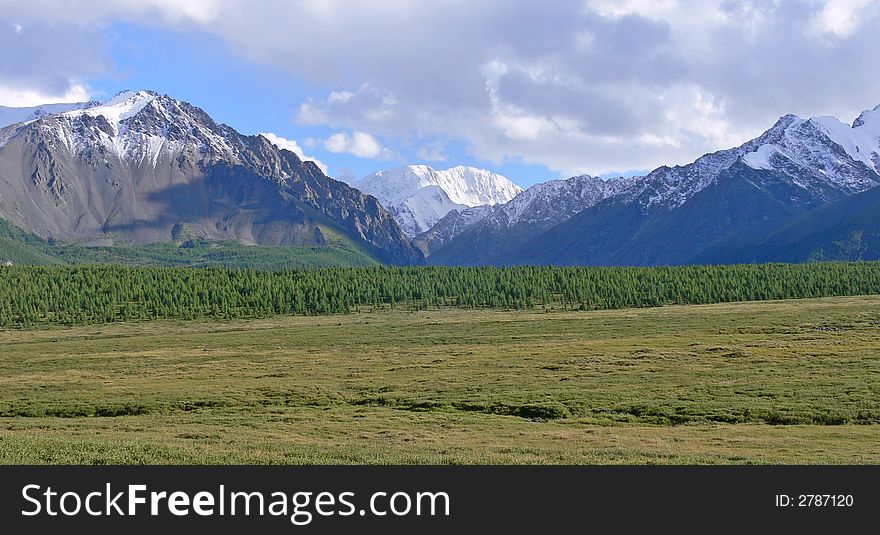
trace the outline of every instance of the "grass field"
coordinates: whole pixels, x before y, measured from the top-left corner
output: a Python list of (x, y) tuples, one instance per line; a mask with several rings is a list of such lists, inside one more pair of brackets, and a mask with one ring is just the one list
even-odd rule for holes
[(880, 296), (575, 312), (445, 310), (412, 312), (394, 311), (318, 317), (287, 317), (231, 322), (150, 322), (0, 331), (0, 463), (879, 463), (880, 456)]

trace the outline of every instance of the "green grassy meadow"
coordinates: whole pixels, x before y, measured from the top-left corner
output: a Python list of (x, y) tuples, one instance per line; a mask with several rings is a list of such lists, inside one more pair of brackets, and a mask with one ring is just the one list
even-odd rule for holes
[(0, 331), (0, 463), (470, 463), (879, 463), (880, 453), (880, 295), (594, 311), (390, 310), (326, 316), (290, 316), (234, 321), (154, 321), (68, 327), (54, 326)]

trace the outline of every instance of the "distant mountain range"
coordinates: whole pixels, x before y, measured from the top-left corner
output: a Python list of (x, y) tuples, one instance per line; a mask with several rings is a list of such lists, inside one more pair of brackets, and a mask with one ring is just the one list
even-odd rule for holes
[(225, 125), (216, 123), (201, 108), (151, 91), (125, 91), (103, 104), (89, 103), (62, 110), (46, 107), (13, 113), (7, 109), (6, 116), (25, 120), (0, 128), (0, 218), (46, 239), (90, 245), (133, 245), (192, 240), (231, 240), (247, 244), (305, 246), (346, 243), (388, 264), (422, 263), (423, 257), (379, 202), (342, 182), (327, 178), (313, 162), (303, 162), (292, 152), (278, 148), (262, 136), (246, 136)]
[[(0, 219), (14, 226), (0, 226), (0, 262), (5, 250), (17, 260), (90, 261), (94, 258), (186, 262), (201, 266), (222, 261), (223, 255), (247, 256), (245, 245), (304, 247), (295, 261), (262, 247), (258, 262), (242, 260), (240, 266), (302, 265), (317, 257), (324, 266), (336, 259), (349, 266), (378, 261), (393, 264), (423, 264), (466, 265), (554, 264), (559, 265), (640, 265), (785, 261), (880, 259), (880, 106), (863, 113), (850, 125), (831, 117), (784, 116), (762, 135), (737, 147), (704, 155), (688, 165), (658, 168), (644, 176), (607, 180), (585, 175), (542, 183), (524, 190), (501, 175), (467, 166), (438, 170), (420, 164), (375, 173), (348, 185), (325, 176), (317, 166), (259, 136), (247, 136), (216, 122), (196, 106), (150, 91), (126, 91), (103, 103), (95, 102), (0, 109)], [(175, 245), (226, 244), (192, 250), (183, 255), (172, 250)], [(154, 247), (148, 251), (124, 251), (118, 247)]]
[(642, 177), (606, 181), (586, 176), (535, 185), (509, 202), (478, 213), (465, 210), (450, 214), (416, 239), (429, 254), (429, 263), (454, 265), (505, 264), (641, 265), (827, 259), (877, 259), (879, 212), (875, 203), (880, 176), (880, 106), (861, 114), (850, 126), (832, 117), (800, 118), (793, 115), (784, 116), (764, 134), (738, 147), (705, 155), (686, 166), (663, 166)]
[(471, 207), (504, 204), (524, 190), (505, 177), (486, 170), (462, 166), (439, 170), (423, 165), (410, 165), (375, 173), (356, 181), (352, 185), (364, 192), (374, 196), (392, 213), (404, 232), (411, 237), (426, 231), (452, 210), (461, 210)]

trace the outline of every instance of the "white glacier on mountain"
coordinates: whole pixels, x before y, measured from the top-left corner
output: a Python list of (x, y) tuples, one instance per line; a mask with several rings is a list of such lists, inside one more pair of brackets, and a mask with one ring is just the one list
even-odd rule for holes
[(855, 120), (851, 126), (832, 116), (820, 116), (807, 119), (791, 116), (790, 122), (786, 124), (779, 139), (760, 145), (752, 152), (743, 157), (744, 162), (756, 169), (774, 169), (774, 164), (769, 160), (774, 154), (801, 163), (810, 163), (805, 156), (810, 155), (834, 164), (844, 164), (839, 154), (833, 154), (823, 140), (817, 140), (815, 136), (823, 136), (842, 149), (853, 162), (861, 162), (871, 170), (880, 172), (880, 105), (871, 110), (865, 111)]
[(843, 123), (834, 117), (817, 117), (812, 120), (825, 130), (831, 140), (841, 146), (853, 160), (865, 163), (869, 168), (880, 171), (880, 105), (872, 110), (863, 112), (854, 122), (852, 126)]

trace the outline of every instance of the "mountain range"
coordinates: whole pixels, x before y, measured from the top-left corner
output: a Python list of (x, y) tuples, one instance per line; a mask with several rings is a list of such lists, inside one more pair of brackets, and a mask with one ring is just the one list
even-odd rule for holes
[[(23, 259), (49, 258), (61, 243), (70, 259), (92, 259), (101, 247), (123, 247), (97, 256), (144, 258), (130, 248), (159, 247), (163, 260), (176, 245), (235, 243), (235, 256), (249, 249), (275, 261), (288, 253), (266, 253), (280, 246), (321, 256), (321, 266), (344, 256), (346, 265), (369, 263), (467, 265), (630, 265), (880, 259), (880, 106), (864, 112), (849, 125), (831, 117), (802, 118), (787, 114), (761, 135), (739, 146), (704, 155), (688, 165), (662, 166), (643, 176), (607, 180), (586, 175), (541, 183), (524, 190), (503, 176), (464, 165), (440, 171), (424, 165), (412, 165), (375, 173), (349, 185), (326, 176), (317, 166), (259, 136), (245, 136), (192, 105), (152, 91), (124, 91), (108, 101), (0, 109), (0, 258), (7, 249)], [(320, 251), (343, 251), (340, 257)]]
[(429, 263), (453, 265), (510, 264), (598, 265), (641, 265), (827, 259), (879, 259), (875, 245), (880, 214), (872, 200), (880, 183), (880, 106), (862, 113), (850, 126), (832, 117), (800, 118), (791, 114), (781, 118), (762, 135), (735, 148), (708, 154), (687, 165), (658, 168), (645, 176), (605, 181), (587, 176), (549, 182), (533, 186), (509, 202), (477, 215), (466, 211), (451, 214), (416, 239), (428, 244)]
[(52, 114), (32, 112), (25, 120), (0, 129), (0, 218), (48, 240), (89, 245), (137, 245), (194, 240), (229, 240), (245, 244), (307, 246), (343, 243), (389, 264), (421, 263), (423, 257), (379, 202), (342, 182), (326, 177), (313, 162), (302, 162), (294, 153), (277, 147), (262, 136), (246, 136), (225, 125), (216, 123), (206, 112), (187, 103), (150, 91), (123, 92), (103, 104), (90, 103)]

